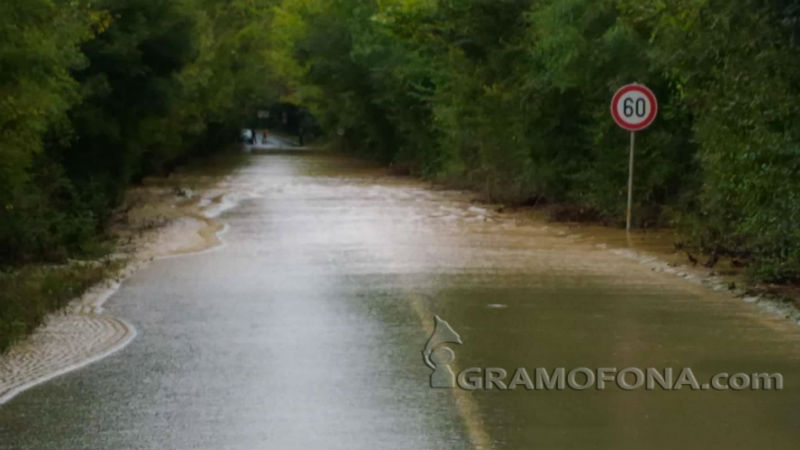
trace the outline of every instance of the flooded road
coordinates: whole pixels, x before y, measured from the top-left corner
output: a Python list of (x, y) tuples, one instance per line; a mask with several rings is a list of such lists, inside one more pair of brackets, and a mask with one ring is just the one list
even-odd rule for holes
[[(796, 448), (800, 441), (800, 327), (729, 296), (652, 269), (598, 246), (597, 237), (576, 235), (556, 225), (499, 214), (471, 202), (464, 193), (431, 190), (417, 181), (388, 177), (363, 163), (319, 153), (297, 151), (256, 154), (231, 178), (230, 191), (248, 191), (239, 205), (219, 217), (227, 224), (222, 246), (212, 251), (155, 261), (127, 281), (105, 305), (106, 311), (135, 325), (139, 335), (129, 346), (101, 361), (24, 392), (0, 408), (0, 449), (132, 449), (437, 448)], [(442, 317), (460, 334), (463, 344), (448, 345), (455, 352), (454, 373), (467, 366), (513, 368), (691, 367), (701, 383), (717, 372), (782, 372), (785, 382), (783, 391), (621, 390), (490, 390), (432, 389), (420, 354), (433, 329), (434, 314)]]

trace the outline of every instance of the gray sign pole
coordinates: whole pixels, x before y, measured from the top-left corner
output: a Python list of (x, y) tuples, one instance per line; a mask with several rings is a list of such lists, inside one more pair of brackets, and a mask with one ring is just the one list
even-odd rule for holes
[(630, 233), (632, 221), (633, 188), (635, 141), (635, 132), (647, 128), (656, 118), (658, 111), (657, 99), (650, 89), (637, 83), (622, 86), (614, 95), (611, 102), (611, 114), (615, 122), (624, 129), (630, 131), (630, 147), (626, 229)]
[(633, 186), (634, 160), (635, 138), (635, 132), (631, 130), (630, 137), (630, 152), (629, 167), (628, 190), (627, 208), (626, 231), (630, 231), (631, 227), (632, 194)]

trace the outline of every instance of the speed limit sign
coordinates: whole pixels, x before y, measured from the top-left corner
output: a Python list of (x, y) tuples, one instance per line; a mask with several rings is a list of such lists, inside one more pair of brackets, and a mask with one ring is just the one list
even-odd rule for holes
[(613, 96), (611, 104), (611, 113), (614, 120), (620, 127), (630, 131), (630, 144), (628, 190), (626, 225), (626, 230), (631, 231), (631, 218), (633, 186), (635, 139), (635, 132), (645, 129), (652, 124), (656, 117), (658, 112), (657, 100), (652, 91), (645, 86), (634, 83), (622, 87)]
[(630, 84), (623, 87), (616, 92), (611, 103), (611, 111), (614, 121), (621, 127), (630, 131), (639, 131), (648, 127), (655, 120), (658, 110), (658, 106), (656, 98), (652, 91), (645, 86), (637, 84)]

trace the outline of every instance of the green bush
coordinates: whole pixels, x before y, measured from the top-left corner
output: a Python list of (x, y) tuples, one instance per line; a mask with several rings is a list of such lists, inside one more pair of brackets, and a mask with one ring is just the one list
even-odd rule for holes
[(385, 0), (380, 2), (283, 0), (278, 8), (282, 34), (276, 51), (284, 61), (296, 61), (279, 70), (300, 101), (308, 103), (329, 129), (346, 128), (349, 147), (382, 160), (411, 165), (425, 176), (473, 187), (500, 201), (525, 203), (543, 200), (579, 205), (611, 223), (622, 224), (626, 195), (628, 134), (615, 126), (608, 115), (609, 99), (619, 86), (633, 81), (649, 85), (659, 97), (661, 113), (654, 127), (638, 134), (634, 199), (637, 226), (676, 224), (687, 244), (712, 253), (749, 257), (754, 277), (767, 281), (797, 280), (800, 273), (799, 202), (800, 191), (798, 118), (800, 2), (793, 0), (678, 0), (670, 3), (657, 0)]
[(268, 25), (274, 1), (266, 0), (233, 3), (196, 0), (159, 1), (141, 0), (103, 0), (96, 2), (57, 0), (11, 0), (0, 3), (0, 90), (3, 94), (0, 104), (0, 265), (37, 261), (62, 261), (69, 255), (80, 254), (97, 247), (106, 219), (119, 203), (127, 186), (149, 174), (167, 172), (179, 161), (220, 148), (238, 137), (238, 128), (250, 118), (258, 107), (276, 102), (281, 89), (273, 82), (265, 50), (269, 45)]

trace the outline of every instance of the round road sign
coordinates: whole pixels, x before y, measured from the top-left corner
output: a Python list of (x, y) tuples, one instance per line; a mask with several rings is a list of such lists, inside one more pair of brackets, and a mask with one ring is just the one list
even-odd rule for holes
[(630, 131), (638, 131), (647, 128), (654, 120), (658, 111), (658, 107), (657, 100), (653, 92), (644, 85), (636, 84), (630, 84), (623, 87), (616, 92), (611, 103), (611, 113), (614, 120), (620, 127)]

